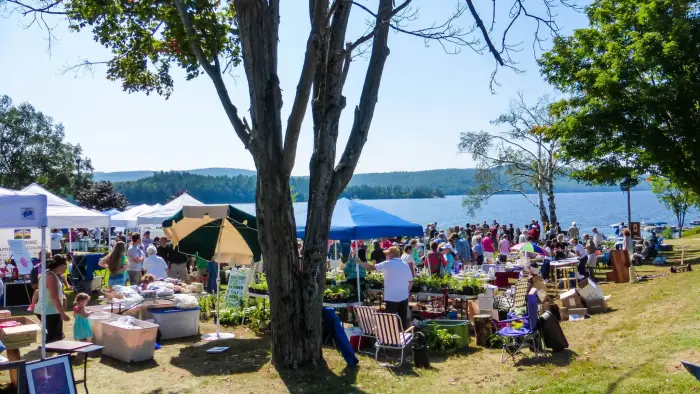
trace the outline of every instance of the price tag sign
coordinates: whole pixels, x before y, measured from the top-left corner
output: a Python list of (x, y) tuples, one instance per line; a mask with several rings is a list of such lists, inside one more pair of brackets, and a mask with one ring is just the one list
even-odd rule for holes
[(24, 239), (19, 239), (17, 240), (7, 240), (8, 244), (12, 258), (15, 262), (17, 266), (19, 275), (30, 275), (33, 267), (32, 259), (27, 247), (26, 243)]
[(224, 304), (227, 307), (237, 306), (247, 293), (249, 281), (249, 275), (253, 270), (245, 268), (238, 269), (232, 269), (229, 275), (227, 289)]

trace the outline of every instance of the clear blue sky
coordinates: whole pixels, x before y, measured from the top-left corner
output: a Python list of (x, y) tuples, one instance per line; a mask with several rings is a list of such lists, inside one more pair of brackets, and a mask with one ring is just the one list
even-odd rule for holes
[[(192, 169), (208, 167), (230, 167), (254, 169), (253, 160), (235, 135), (219, 103), (212, 85), (205, 75), (189, 82), (177, 76), (174, 93), (168, 101), (157, 95), (123, 93), (119, 81), (106, 81), (104, 69), (97, 67), (94, 74), (74, 73), (60, 74), (61, 69), (82, 59), (107, 60), (109, 54), (93, 40), (90, 32), (70, 33), (62, 21), (55, 19), (57, 41), (50, 55), (47, 51), (46, 31), (37, 28), (22, 29), (30, 21), (16, 14), (0, 21), (0, 94), (7, 94), (17, 103), (26, 101), (65, 125), (67, 141), (81, 144), (97, 171)], [(532, 20), (522, 20), (512, 29), (511, 42), (524, 41), (521, 52), (515, 56), (524, 74), (501, 69), (497, 80), (502, 84), (493, 95), (489, 90), (489, 77), (496, 63), (490, 54), (479, 55), (466, 48), (459, 55), (448, 55), (435, 43), (426, 48), (420, 39), (392, 33), (389, 40), (391, 54), (386, 65), (372, 128), (357, 169), (357, 173), (444, 168), (466, 168), (474, 165), (469, 156), (458, 154), (456, 146), (461, 131), (494, 129), (489, 122), (505, 110), (509, 101), (521, 90), (530, 101), (553, 90), (540, 78), (530, 43), (535, 26)], [(309, 27), (306, 7), (299, 1), (282, 1), (279, 71), (284, 97), (283, 120), (287, 117), (297, 82)], [(347, 139), (352, 119), (352, 109), (358, 101), (367, 61), (359, 58), (352, 65), (345, 91), (348, 105), (341, 121), (338, 158)], [(411, 26), (420, 27), (442, 19), (454, 9), (455, 0), (415, 0), (422, 14)], [(311, 119), (307, 114), (300, 139), (294, 175), (307, 175), (312, 146)], [(249, 107), (244, 70), (239, 67), (236, 78), (227, 78), (229, 90), (241, 113), (247, 113)], [(586, 24), (584, 16), (567, 9), (560, 9), (559, 22), (567, 33)], [(356, 7), (348, 37), (359, 37), (364, 30), (365, 15)], [(496, 30), (505, 28), (506, 3), (499, 4)], [(474, 24), (467, 12), (458, 23), (467, 29)], [(489, 19), (490, 9), (484, 9), (485, 19)], [(375, 1), (364, 0), (373, 9)]]

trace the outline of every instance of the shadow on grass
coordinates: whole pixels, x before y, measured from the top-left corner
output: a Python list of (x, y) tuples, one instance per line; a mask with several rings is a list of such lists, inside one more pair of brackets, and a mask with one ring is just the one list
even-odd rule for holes
[(652, 359), (647, 359), (644, 363), (640, 364), (636, 367), (627, 371), (627, 372), (621, 375), (613, 382), (609, 384), (604, 394), (611, 394), (617, 392), (617, 388), (620, 383), (629, 378), (643, 368), (648, 364), (652, 362)]
[(366, 392), (355, 386), (357, 379), (357, 375), (360, 367), (353, 367), (347, 366), (342, 370), (340, 374), (336, 374), (325, 364), (313, 370), (307, 371), (303, 370), (297, 371), (278, 371), (281, 378), (290, 393), (319, 393), (336, 394), (345, 393), (362, 394)]
[(542, 366), (546, 365), (557, 366), (567, 366), (571, 364), (575, 359), (578, 354), (573, 351), (568, 349), (562, 350), (564, 351), (553, 353), (548, 353), (548, 355), (544, 357), (538, 357), (540, 358), (532, 357), (519, 359), (515, 364), (517, 366)]
[[(194, 342), (198, 339), (193, 339), (186, 340), (164, 341), (164, 345), (175, 343), (191, 343), (180, 350), (179, 354), (171, 359), (171, 365), (188, 371), (195, 376), (227, 375), (257, 371), (270, 360), (270, 341), (266, 338), (237, 338), (212, 342)], [(228, 351), (218, 354), (207, 354), (207, 350), (214, 347), (229, 347)]]
[(100, 364), (127, 373), (144, 371), (158, 367), (160, 365), (153, 359), (135, 363), (126, 363), (122, 361), (114, 359), (110, 357), (106, 356), (102, 356), (100, 360)]

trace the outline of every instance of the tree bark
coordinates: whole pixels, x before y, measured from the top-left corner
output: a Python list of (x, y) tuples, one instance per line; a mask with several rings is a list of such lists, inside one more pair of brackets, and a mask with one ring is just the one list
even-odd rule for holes
[(632, 220), (631, 215), (631, 189), (628, 187), (626, 191), (627, 195), (627, 219), (628, 219), (627, 223), (628, 229), (632, 230), (631, 229), (631, 224)]
[(558, 219), (556, 212), (555, 196), (554, 189), (554, 180), (547, 182), (547, 187), (548, 201), (549, 213), (550, 223), (552, 227), (557, 223)]
[(547, 209), (544, 202), (544, 190), (543, 192), (544, 187), (543, 186), (541, 182), (538, 188), (538, 206), (542, 225), (544, 225), (544, 223), (549, 222), (549, 216), (547, 212)]

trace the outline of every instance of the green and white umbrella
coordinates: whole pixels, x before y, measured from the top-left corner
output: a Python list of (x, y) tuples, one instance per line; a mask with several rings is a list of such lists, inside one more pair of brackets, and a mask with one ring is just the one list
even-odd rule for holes
[(230, 205), (202, 205), (198, 206), (185, 206), (177, 213), (162, 223), (164, 232), (172, 241), (173, 247), (186, 254), (191, 255), (197, 254), (203, 259), (220, 263), (229, 263), (239, 265), (248, 265), (261, 259), (261, 252), (257, 231), (256, 218)]
[(220, 300), (218, 296), (220, 285), (220, 263), (227, 263), (242, 265), (248, 265), (261, 260), (261, 250), (259, 245), (256, 221), (255, 217), (237, 209), (230, 205), (198, 205), (196, 206), (183, 206), (181, 210), (162, 224), (164, 232), (172, 241), (173, 247), (185, 254), (198, 256), (203, 259), (217, 262), (217, 316), (216, 323), (217, 329), (215, 334), (207, 334), (202, 337), (206, 340), (229, 339), (235, 336), (230, 333), (221, 333), (219, 321)]

